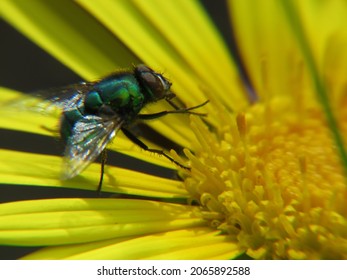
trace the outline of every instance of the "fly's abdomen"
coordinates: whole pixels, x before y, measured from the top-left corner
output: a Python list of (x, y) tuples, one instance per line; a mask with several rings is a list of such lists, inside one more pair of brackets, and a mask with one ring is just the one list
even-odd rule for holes
[(84, 99), (84, 105), (87, 112), (93, 113), (97, 113), (98, 109), (103, 105), (103, 101), (100, 95), (97, 91), (91, 91), (87, 93)]
[(64, 142), (67, 142), (68, 138), (72, 135), (72, 131), (75, 124), (84, 117), (84, 115), (83, 108), (78, 108), (77, 106), (75, 107), (70, 109), (63, 112), (61, 117), (60, 124), (60, 133), (61, 137)]

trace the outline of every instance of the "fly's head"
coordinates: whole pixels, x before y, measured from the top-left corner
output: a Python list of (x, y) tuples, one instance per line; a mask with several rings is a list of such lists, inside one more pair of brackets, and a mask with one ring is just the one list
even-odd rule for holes
[(172, 83), (167, 80), (164, 76), (156, 72), (147, 66), (145, 65), (137, 65), (134, 70), (135, 76), (139, 83), (143, 93), (148, 102), (155, 102), (164, 99), (169, 100), (176, 96), (170, 90)]

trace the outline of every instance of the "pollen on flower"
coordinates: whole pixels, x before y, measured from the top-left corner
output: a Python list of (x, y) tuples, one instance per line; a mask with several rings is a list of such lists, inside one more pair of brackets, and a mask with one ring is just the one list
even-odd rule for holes
[(196, 136), (194, 154), (187, 150), (185, 152), (191, 163), (191, 173), (185, 180), (185, 186), (194, 200), (198, 201), (201, 206), (201, 216), (210, 222), (210, 226), (218, 229), (235, 241), (253, 258), (297, 259), (347, 258), (347, 187), (341, 164), (328, 128), (318, 105), (312, 105), (299, 113), (293, 103), (279, 99), (264, 104), (259, 103), (240, 113), (220, 112), (219, 120), (220, 126), (212, 133), (200, 118), (192, 116), (191, 126)]

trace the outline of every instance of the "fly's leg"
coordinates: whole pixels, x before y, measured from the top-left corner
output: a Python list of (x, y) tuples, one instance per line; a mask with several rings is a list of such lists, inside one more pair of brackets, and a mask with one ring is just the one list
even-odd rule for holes
[(54, 129), (44, 125), (41, 125), (40, 128), (42, 128), (44, 130), (54, 134), (58, 134), (59, 132), (59, 130), (58, 129)]
[(154, 149), (150, 148), (133, 134), (133, 133), (128, 130), (124, 128), (121, 128), (121, 129), (125, 136), (135, 144), (142, 148), (143, 150), (155, 153), (161, 155), (165, 157), (172, 162), (182, 168), (188, 170), (190, 170), (190, 168), (181, 164), (168, 155), (163, 151), (158, 149)]
[(181, 108), (177, 107), (174, 103), (169, 100), (165, 100), (176, 110), (168, 111), (162, 111), (157, 113), (149, 114), (138, 114), (138, 118), (143, 120), (147, 120), (154, 119), (170, 114), (190, 114), (202, 116), (206, 116), (206, 114), (202, 113), (190, 112), (193, 110), (201, 107), (205, 105), (210, 101), (208, 100), (199, 105), (187, 108)]
[[(201, 107), (205, 105), (210, 101), (208, 100), (207, 100), (201, 104), (191, 107), (187, 108), (181, 108), (178, 106), (173, 102), (169, 99), (166, 99), (166, 101), (169, 105), (175, 109), (175, 111), (180, 110), (190, 111)], [(202, 116), (206, 116), (206, 114), (202, 113), (200, 113), (190, 112), (190, 114), (200, 115)]]
[(104, 172), (104, 168), (107, 160), (107, 152), (105, 148), (101, 153), (101, 171), (100, 178), (97, 190), (97, 194), (100, 195), (100, 194), (102, 187)]

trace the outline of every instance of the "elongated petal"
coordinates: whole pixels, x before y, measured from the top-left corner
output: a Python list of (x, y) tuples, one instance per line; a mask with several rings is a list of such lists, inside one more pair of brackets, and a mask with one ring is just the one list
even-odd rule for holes
[(124, 259), (220, 259), (221, 256), (234, 257), (240, 253), (236, 245), (230, 242), (224, 236), (219, 236), (217, 232), (210, 229), (196, 227), (189, 229), (169, 231), (165, 233), (155, 234), (129, 239), (120, 238), (103, 241), (93, 242), (78, 246), (74, 245), (68, 245), (43, 249), (26, 256), (25, 259)]
[(31, 246), (56, 245), (82, 243), (113, 238), (132, 236), (161, 232), (204, 225), (204, 221), (198, 217), (194, 217), (193, 212), (194, 207), (157, 202), (125, 199), (121, 200), (113, 199), (53, 199), (45, 200), (13, 202), (0, 205), (0, 243), (8, 245), (20, 245)]
[[(191, 100), (198, 102), (204, 101), (199, 90), (199, 85), (210, 89), (232, 108), (241, 108), (246, 101), (242, 96), (238, 83), (231, 83), (229, 79), (237, 79), (237, 74), (226, 48), (218, 33), (197, 1), (160, 1), (155, 0), (145, 1), (90, 1), (78, 0), (80, 4), (86, 8), (127, 44), (127, 46), (140, 56), (147, 63), (156, 67), (169, 70), (175, 80), (179, 81), (177, 85), (177, 92), (182, 93), (181, 98), (190, 105)], [(223, 68), (223, 75), (217, 75), (219, 68)], [(234, 92), (234, 95), (226, 95), (226, 92)], [(183, 94), (189, 91), (189, 95)]]
[[(42, 155), (6, 150), (0, 150), (0, 157), (6, 159), (0, 162), (1, 183), (6, 184), (13, 184), (32, 185), (56, 187), (68, 187), (92, 190), (96, 190), (99, 181), (100, 173), (100, 168), (99, 164), (92, 164), (81, 175), (69, 180), (61, 180), (61, 174), (62, 158), (55, 156)], [(107, 191), (119, 193), (152, 196), (177, 197), (186, 197), (187, 193), (182, 187), (182, 183), (178, 181), (166, 179), (134, 171), (112, 167), (106, 167), (103, 185), (103, 191)]]
[(57, 2), (53, 1), (24, 1), (26, 0), (12, 1), (6, 0), (0, 2), (0, 15), (36, 43), (84, 78), (89, 80), (93, 80), (113, 71), (118, 67), (128, 67), (130, 62), (138, 63), (137, 59), (121, 42), (111, 35), (91, 17), (73, 1), (65, 0)]
[[(250, 0), (242, 1), (228, 0), (232, 23), (241, 54), (257, 94), (265, 101), (274, 96), (293, 96), (293, 98), (312, 98), (312, 86), (307, 75), (307, 69), (303, 61), (301, 53), (288, 24), (284, 16), (284, 12), (278, 1), (274, 0), (264, 1), (254, 1)], [(296, 96), (301, 91), (305, 91), (305, 95)]]

